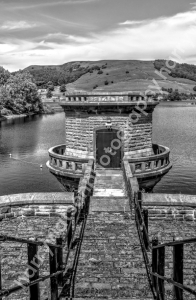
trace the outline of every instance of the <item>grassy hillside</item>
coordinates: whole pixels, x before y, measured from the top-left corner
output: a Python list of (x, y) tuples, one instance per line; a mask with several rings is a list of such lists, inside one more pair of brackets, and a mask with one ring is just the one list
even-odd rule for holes
[(193, 92), (193, 87), (196, 86), (196, 81), (191, 80), (184, 78), (175, 77), (171, 76), (165, 72), (164, 73), (167, 79), (163, 80), (156, 72), (159, 72), (155, 67), (155, 61), (117, 60), (106, 60), (104, 61), (84, 61), (72, 62), (59, 66), (31, 66), (26, 69), (35, 77), (36, 82), (42, 82), (46, 83), (51, 80), (57, 85), (65, 82), (69, 91), (77, 90), (98, 91), (117, 91), (121, 90), (126, 91), (126, 90), (133, 91), (144, 91), (154, 84), (151, 80), (155, 79), (160, 87), (177, 89), (181, 92)]

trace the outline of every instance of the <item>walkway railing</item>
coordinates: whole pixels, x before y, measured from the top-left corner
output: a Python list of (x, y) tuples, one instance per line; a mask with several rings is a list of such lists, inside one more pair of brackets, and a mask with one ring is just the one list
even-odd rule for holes
[(142, 101), (153, 102), (153, 98), (151, 94), (143, 96), (145, 95), (139, 93), (123, 92), (114, 92), (106, 93), (108, 92), (97, 93), (99, 92), (93, 93), (94, 92), (88, 93), (83, 92), (73, 93), (75, 94), (66, 92), (64, 97), (61, 98), (61, 102), (84, 102), (88, 103), (97, 102), (118, 102), (116, 103), (123, 102), (135, 102)]
[[(195, 296), (196, 296), (196, 291), (187, 286), (183, 284), (183, 255), (184, 245), (192, 243), (196, 243), (196, 238), (174, 241), (174, 242), (159, 244), (158, 239), (153, 239), (151, 244), (148, 233), (148, 210), (142, 210), (142, 196), (141, 192), (137, 192), (134, 196), (135, 212), (135, 218), (139, 237), (142, 250), (147, 273), (148, 278), (150, 286), (154, 299), (159, 300), (165, 300), (165, 282), (169, 283), (173, 285), (173, 299), (178, 300), (183, 300), (183, 291), (185, 291)], [(173, 247), (173, 278), (169, 278), (165, 276), (165, 255), (166, 247)], [(152, 257), (152, 262), (151, 264), (148, 255), (151, 249)]]
[[(36, 300), (40, 300), (40, 290), (39, 283), (44, 281), (50, 279), (51, 300), (55, 300), (59, 299), (59, 288), (63, 289), (60, 294), (66, 289), (68, 279), (73, 282), (71, 279), (70, 269), (67, 268), (69, 258), (71, 251), (74, 247), (76, 230), (78, 225), (83, 221), (81, 228), (79, 240), (81, 244), (81, 238), (83, 233), (88, 212), (89, 202), (90, 196), (92, 192), (94, 179), (94, 161), (89, 161), (83, 178), (77, 194), (75, 198), (75, 206), (74, 213), (70, 208), (67, 212), (67, 230), (64, 237), (62, 236), (56, 239), (56, 243), (45, 243), (41, 241), (37, 241), (4, 235), (0, 235), (0, 241), (3, 242), (9, 241), (27, 244), (28, 263), (29, 275), (29, 282), (24, 282), (6, 289), (3, 288), (2, 283), (1, 264), (0, 267), (0, 299), (8, 296), (29, 286), (29, 299)], [(45, 276), (39, 276), (39, 246), (47, 245), (49, 249), (49, 270), (50, 274)], [(76, 270), (78, 255), (78, 246), (72, 264), (73, 266), (71, 273), (76, 272)], [(69, 286), (69, 291), (72, 295), (70, 291), (71, 282)], [(65, 251), (65, 256), (62, 255)], [(33, 269), (33, 276), (31, 275)]]
[(69, 156), (66, 152), (66, 145), (58, 145), (60, 146), (56, 146), (49, 149), (49, 155), (50, 159), (47, 163), (48, 169), (49, 167), (50, 171), (58, 174), (58, 172), (62, 174), (62, 173), (76, 176), (80, 177), (84, 174), (85, 168), (87, 164), (89, 159), (87, 158), (81, 158), (83, 157), (78, 158), (73, 156)]
[(148, 172), (149, 173), (157, 172), (166, 169), (170, 170), (169, 169), (171, 168), (171, 164), (169, 158), (170, 151), (167, 147), (159, 145), (153, 144), (152, 146), (154, 154), (147, 156), (135, 158), (133, 157), (127, 158), (128, 161), (130, 165), (132, 172), (136, 177), (140, 177), (144, 175), (146, 176)]

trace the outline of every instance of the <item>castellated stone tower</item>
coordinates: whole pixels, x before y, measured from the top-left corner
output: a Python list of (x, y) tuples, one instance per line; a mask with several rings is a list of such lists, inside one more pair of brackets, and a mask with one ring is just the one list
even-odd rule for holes
[[(158, 168), (158, 161), (153, 160), (147, 163), (142, 164), (141, 158), (145, 161), (150, 157), (163, 152), (157, 145), (153, 145), (152, 140), (152, 117), (153, 111), (158, 102), (153, 100), (151, 95), (146, 96), (139, 93), (121, 93), (84, 93), (66, 94), (64, 100), (60, 103), (65, 112), (65, 144), (49, 149), (50, 158), (50, 162), (48, 162), (48, 166), (51, 172), (61, 179), (80, 178), (84, 171), (85, 166), (89, 159), (94, 159), (96, 168), (119, 169), (122, 167), (123, 160), (127, 160), (132, 161), (132, 171), (139, 174)], [(169, 165), (169, 159), (164, 161)]]

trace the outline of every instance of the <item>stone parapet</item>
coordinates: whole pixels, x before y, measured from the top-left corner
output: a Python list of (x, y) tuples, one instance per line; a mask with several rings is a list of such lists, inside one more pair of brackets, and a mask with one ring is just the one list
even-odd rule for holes
[(196, 222), (196, 196), (179, 194), (143, 194), (143, 207), (147, 209), (148, 209), (149, 215), (149, 219), (156, 221), (161, 219), (167, 221), (171, 220), (186, 221), (192, 221)]
[(20, 217), (29, 217), (33, 216), (42, 217), (65, 217), (68, 208), (74, 206), (74, 193), (68, 193), (37, 193), (17, 194), (1, 196), (0, 199), (0, 221)]

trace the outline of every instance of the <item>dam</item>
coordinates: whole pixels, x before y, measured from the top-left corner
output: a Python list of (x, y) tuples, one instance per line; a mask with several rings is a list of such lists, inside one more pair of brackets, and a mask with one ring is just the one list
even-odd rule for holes
[[(61, 104), (65, 112), (65, 143), (49, 148), (49, 160), (47, 164), (49, 171), (62, 183), (65, 193), (41, 193), (0, 196), (1, 218), (1, 232), (0, 239), (2, 248), (1, 267), (1, 282), (0, 297), (12, 299), (130, 299), (140, 300), (151, 299), (194, 299), (196, 294), (195, 285), (195, 243), (196, 197), (187, 195), (161, 194), (153, 194), (153, 188), (172, 167), (170, 160), (170, 151), (166, 146), (154, 144), (152, 140), (152, 131), (153, 111), (158, 102), (153, 100), (152, 95), (129, 93), (89, 93), (67, 94)], [(14, 278), (13, 269), (18, 271), (18, 276)]]

